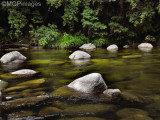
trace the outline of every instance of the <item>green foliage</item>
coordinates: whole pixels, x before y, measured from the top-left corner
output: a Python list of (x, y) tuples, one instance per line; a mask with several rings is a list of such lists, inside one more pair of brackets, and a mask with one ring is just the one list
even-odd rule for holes
[(61, 6), (63, 0), (46, 0), (47, 4), (51, 5), (53, 7), (57, 8)]
[(27, 24), (27, 20), (26, 16), (24, 16), (21, 12), (14, 9), (9, 9), (8, 23), (12, 26), (10, 26), (11, 29), (9, 33), (8, 33), (11, 39), (17, 38), (15, 39), (20, 39), (22, 36), (23, 35), (22, 30)]
[(128, 12), (129, 22), (134, 23), (132, 24), (136, 27), (138, 25), (143, 24), (147, 19), (147, 21), (151, 19), (155, 13), (154, 10), (154, 6), (153, 2), (149, 1), (142, 2), (140, 1), (134, 1), (134, 2), (130, 0), (128, 1), (130, 1), (130, 5), (132, 6), (131, 10)]
[(84, 43), (83, 38), (83, 36), (73, 36), (69, 34), (65, 33), (64, 34), (58, 41), (57, 41), (55, 45), (51, 46), (54, 47), (61, 48), (65, 48), (74, 47), (72, 46), (77, 47), (83, 44)]
[(36, 39), (37, 41), (38, 39), (38, 43), (43, 46), (52, 46), (53, 43), (54, 45), (54, 43), (58, 38), (60, 34), (58, 30), (57, 31), (57, 26), (53, 24), (51, 25), (52, 24), (48, 24), (48, 27), (43, 25), (38, 29), (36, 31), (34, 34), (34, 35)]
[(104, 45), (108, 43), (108, 39), (106, 38), (101, 38), (99, 39), (93, 40), (92, 43), (96, 46), (100, 46)]
[[(83, 43), (93, 43), (99, 46), (110, 43), (118, 43), (123, 44), (127, 42), (131, 43), (138, 39), (143, 40), (145, 35), (150, 34), (158, 36), (160, 29), (160, 20), (159, 22), (160, 14), (160, 1), (158, 0), (150, 1), (152, 0), (45, 0), (43, 2), (43, 6), (39, 7), (0, 7), (1, 12), (0, 13), (1, 17), (0, 19), (0, 23), (5, 23), (4, 25), (2, 24), (0, 26), (6, 30), (11, 39), (18, 40), (22, 39), (22, 35), (31, 41), (31, 42), (45, 46), (58, 47), (65, 48), (73, 46), (77, 46)], [(0, 36), (5, 36), (7, 35), (2, 35), (3, 29), (0, 29)], [(48, 23), (53, 24), (45, 27)], [(8, 24), (11, 26), (7, 29)], [(30, 0), (33, 1), (39, 1), (37, 0)], [(80, 32), (77, 34), (78, 30)]]
[(105, 32), (101, 32), (101, 30), (105, 30), (107, 27), (107, 26), (103, 24), (100, 22), (99, 23), (99, 18), (97, 16), (98, 13), (92, 9), (88, 7), (86, 7), (83, 11), (82, 15), (83, 17), (81, 21), (84, 29), (87, 30), (88, 36), (90, 38), (96, 38), (97, 36), (99, 37), (103, 37), (105, 35), (107, 34)]
[(63, 21), (63, 25), (66, 26), (68, 24), (70, 28), (70, 31), (73, 31), (74, 26), (74, 22), (78, 22), (78, 19), (76, 15), (77, 15), (79, 8), (78, 7), (81, 2), (81, 0), (67, 0), (69, 1), (65, 3), (64, 14), (62, 17)]

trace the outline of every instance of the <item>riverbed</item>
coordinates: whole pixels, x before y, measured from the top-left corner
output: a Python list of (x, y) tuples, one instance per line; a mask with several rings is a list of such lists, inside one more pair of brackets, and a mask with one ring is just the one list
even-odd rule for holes
[[(6, 65), (0, 64), (0, 79), (8, 82), (8, 86), (2, 90), (2, 101), (12, 101), (17, 99), (26, 98), (33, 98), (39, 96), (47, 96), (47, 99), (38, 103), (20, 107), (19, 106), (5, 109), (1, 107), (1, 119), (7, 120), (8, 119), (26, 119), (30, 120), (34, 119), (61, 120), (160, 120), (160, 86), (160, 48), (158, 47), (148, 53), (142, 52), (137, 49), (124, 49), (120, 50), (116, 53), (111, 53), (104, 49), (99, 48), (94, 51), (87, 52), (92, 56), (90, 60), (82, 61), (71, 61), (68, 57), (75, 50), (54, 50), (50, 49), (34, 50), (28, 50), (20, 51), (23, 55), (27, 57), (26, 61), (20, 65)], [(120, 89), (124, 99), (115, 99), (114, 101), (110, 101), (100, 96), (78, 97), (73, 95), (76, 93), (70, 94), (65, 95), (60, 93), (66, 90), (64, 87), (74, 80), (90, 73), (100, 73), (103, 77), (106, 83), (109, 88)], [(7, 77), (7, 73), (18, 70), (20, 69), (32, 69), (40, 73), (32, 77), (19, 78), (15, 78)], [(50, 97), (55, 91), (60, 95), (55, 97)], [(0, 51), (0, 56), (1, 56), (10, 51)], [(27, 87), (22, 87), (22, 85), (30, 85)], [(32, 81), (28, 83), (24, 83), (27, 81)]]

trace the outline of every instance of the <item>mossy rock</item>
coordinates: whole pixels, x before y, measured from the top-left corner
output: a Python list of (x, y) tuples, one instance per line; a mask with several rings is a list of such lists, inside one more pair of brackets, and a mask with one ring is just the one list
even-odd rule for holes
[(140, 109), (134, 108), (124, 108), (116, 112), (117, 116), (121, 117), (122, 118), (130, 117), (131, 115), (131, 117), (135, 115), (138, 116), (138, 115), (143, 116), (141, 115), (146, 116), (148, 116), (148, 113), (145, 111)]
[(22, 111), (13, 113), (8, 115), (8, 119), (12, 119), (26, 117), (34, 115), (33, 114), (33, 112), (28, 110), (26, 111)]
[(42, 109), (41, 109), (38, 115), (38, 116), (43, 117), (53, 116), (61, 114), (63, 111), (62, 110), (55, 107), (46, 107)]
[(7, 101), (0, 103), (0, 108), (5, 109), (11, 109), (20, 107), (24, 107), (29, 106), (27, 107), (34, 105), (38, 104), (38, 103), (43, 101), (47, 99), (49, 97), (47, 96), (37, 96), (39, 97), (34, 97), (22, 98), (10, 101)]
[(125, 118), (119, 119), (122, 120), (154, 120), (148, 116), (137, 114), (133, 114), (135, 115), (131, 115)]
[(144, 99), (143, 99), (136, 95), (130, 92), (122, 92), (121, 95), (123, 99), (129, 102), (135, 102), (140, 103), (144, 103)]
[(129, 55), (125, 56), (122, 56), (122, 58), (127, 59), (131, 59), (138, 58), (142, 57), (142, 55)]
[(28, 88), (28, 86), (13, 86), (15, 87), (10, 87), (3, 90), (3, 92), (9, 92), (13, 91), (22, 90)]
[(70, 107), (70, 105), (64, 102), (56, 101), (54, 102), (53, 102), (52, 106), (62, 109), (67, 109), (65, 108)]
[(75, 118), (69, 118), (57, 119), (60, 120), (107, 120), (103, 118), (93, 117), (77, 117)]
[(45, 80), (44, 78), (40, 78), (42, 79), (37, 79), (24, 82), (17, 84), (17, 86), (24, 86), (33, 87), (37, 87), (46, 81)]
[(102, 114), (108, 112), (114, 111), (116, 108), (114, 105), (106, 104), (88, 104), (84, 105), (80, 105), (69, 107), (64, 110), (64, 113), (68, 115), (74, 115), (72, 116), (77, 115), (83, 114), (83, 115), (87, 114), (87, 115), (91, 114), (89, 115), (98, 114)]
[(55, 90), (51, 93), (54, 97), (77, 97), (81, 95), (82, 93), (77, 92), (74, 90), (66, 86), (62, 86), (64, 87), (61, 87)]

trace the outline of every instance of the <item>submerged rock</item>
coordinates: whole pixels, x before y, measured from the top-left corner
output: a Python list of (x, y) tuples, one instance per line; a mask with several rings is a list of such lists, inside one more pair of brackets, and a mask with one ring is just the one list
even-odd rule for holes
[(17, 86), (24, 86), (33, 87), (37, 87), (46, 81), (45, 80), (44, 78), (40, 78), (42, 79), (37, 79), (24, 82), (17, 84)]
[(86, 44), (84, 44), (79, 48), (82, 49), (89, 50), (96, 49), (96, 46), (94, 44), (90, 43)]
[(23, 76), (21, 76), (13, 75), (9, 73), (5, 73), (5, 74), (0, 75), (0, 79), (1, 78), (5, 80), (17, 79), (21, 77)]
[(83, 115), (81, 114), (86, 115), (92, 115), (99, 114), (97, 115), (102, 114), (108, 112), (114, 111), (116, 108), (114, 105), (108, 104), (87, 104), (85, 105), (80, 105), (69, 107), (64, 110), (64, 114), (70, 115), (74, 115), (72, 116), (77, 115), (75, 116), (79, 115)]
[(107, 120), (103, 118), (93, 117), (76, 117), (74, 118), (70, 118), (58, 119), (59, 120)]
[(122, 56), (122, 58), (127, 59), (139, 58), (143, 56), (141, 55), (128, 55), (126, 56)]
[(9, 92), (18, 90), (22, 90), (28, 88), (28, 86), (13, 86), (15, 87), (10, 87), (3, 90), (3, 92)]
[(135, 115), (139, 115), (148, 116), (148, 113), (145, 111), (140, 109), (134, 108), (126, 108), (122, 109), (118, 111), (117, 110), (117, 114), (116, 112), (117, 116), (124, 118), (129, 117)]
[(12, 75), (32, 75), (38, 73), (36, 71), (28, 69), (21, 69), (23, 70), (14, 71), (16, 72), (11, 72)]
[(13, 113), (8, 115), (8, 119), (13, 119), (25, 117), (32, 116), (33, 114), (33, 112), (28, 110), (29, 111), (22, 111)]
[(72, 60), (72, 63), (77, 66), (79, 66), (86, 65), (90, 63), (90, 59), (75, 59), (77, 60)]
[(0, 108), (5, 109), (9, 109), (21, 107), (26, 107), (38, 104), (38, 103), (43, 101), (47, 99), (49, 97), (47, 96), (36, 96), (38, 97), (34, 97), (22, 98), (10, 101), (7, 101), (0, 103)]
[(38, 116), (43, 117), (53, 116), (61, 114), (63, 111), (62, 110), (55, 107), (43, 107), (45, 108), (41, 109), (38, 115)]
[(23, 61), (27, 59), (27, 58), (20, 53), (21, 52), (15, 51), (11, 51), (13, 52), (10, 52), (2, 56), (0, 60), (2, 63), (7, 63), (12, 62), (16, 60), (23, 60)]
[(118, 51), (118, 46), (114, 44), (113, 44), (109, 46), (108, 45), (107, 49), (109, 52), (113, 52), (113, 53)]
[(68, 87), (80, 92), (89, 93), (101, 93), (108, 88), (107, 87), (107, 86), (102, 77), (101, 74), (97, 73), (92, 73), (90, 74), (89, 74), (80, 78), (77, 79), (72, 82), (68, 85), (67, 85)]
[(69, 58), (74, 60), (77, 59), (86, 59), (91, 57), (89, 54), (83, 51), (78, 50), (76, 51), (69, 56)]

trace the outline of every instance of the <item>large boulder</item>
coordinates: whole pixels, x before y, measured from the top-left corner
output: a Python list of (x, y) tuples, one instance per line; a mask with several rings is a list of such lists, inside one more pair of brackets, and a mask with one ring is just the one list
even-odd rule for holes
[(115, 52), (118, 51), (118, 46), (114, 44), (113, 44), (109, 46), (108, 45), (107, 50), (111, 52)]
[(79, 48), (82, 49), (89, 50), (96, 49), (96, 46), (94, 44), (90, 43), (86, 44), (84, 44)]
[(23, 61), (27, 59), (26, 57), (21, 54), (21, 53), (17, 51), (12, 51), (14, 52), (10, 52), (2, 56), (0, 60), (2, 63), (8, 63), (12, 62), (16, 60), (17, 61), (18, 60), (22, 60)]
[(107, 86), (102, 77), (101, 74), (97, 73), (93, 73), (89, 74), (80, 78), (77, 79), (72, 82), (68, 85), (68, 87), (80, 92), (89, 93), (101, 93), (108, 88), (107, 87)]
[(91, 57), (89, 54), (83, 51), (78, 50), (76, 51), (69, 56), (69, 58), (74, 60), (79, 59), (86, 59)]
[(21, 69), (23, 70), (14, 71), (16, 72), (11, 72), (12, 75), (33, 75), (37, 73), (36, 71), (28, 69)]

